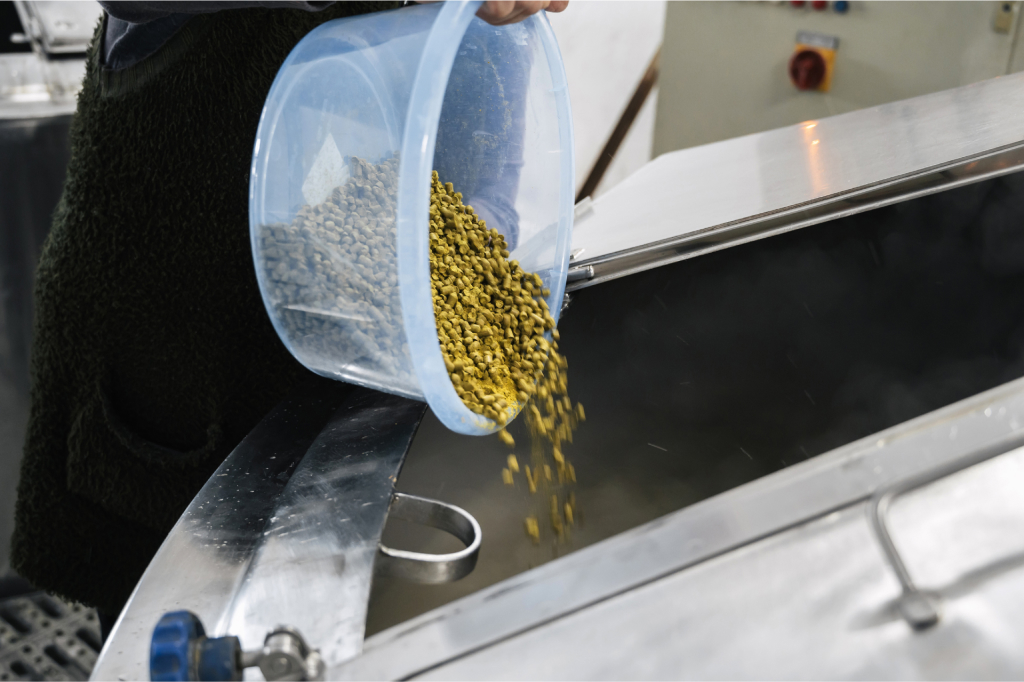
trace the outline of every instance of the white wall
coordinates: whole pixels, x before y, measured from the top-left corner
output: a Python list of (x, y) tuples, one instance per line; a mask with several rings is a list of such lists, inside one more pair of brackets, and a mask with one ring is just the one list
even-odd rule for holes
[[(1006, 34), (994, 30), (994, 17), (1000, 2), (877, 2), (852, 1), (846, 14), (795, 7), (787, 3), (745, 2), (670, 2), (667, 11), (654, 149), (659, 153), (700, 145), (965, 85), (1024, 69), (1024, 50), (1018, 18)], [(839, 37), (831, 89), (827, 92), (799, 92), (790, 82), (787, 68), (799, 29)], [(1020, 4), (1009, 3), (1018, 17)]]
[[(582, 185), (661, 42), (665, 17), (665, 0), (571, 0), (569, 7), (562, 13), (548, 15), (558, 40), (566, 68), (573, 113), (576, 147), (576, 170), (577, 190)], [(657, 93), (656, 88), (649, 97), (595, 194), (599, 194), (631, 174), (650, 159), (652, 145)]]

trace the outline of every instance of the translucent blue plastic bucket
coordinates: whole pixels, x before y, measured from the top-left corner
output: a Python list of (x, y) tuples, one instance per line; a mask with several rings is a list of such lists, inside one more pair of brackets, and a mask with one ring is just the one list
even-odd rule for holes
[(460, 433), (483, 435), (499, 428), (496, 423), (465, 408), (450, 382), (438, 342), (430, 284), (428, 207), (431, 170), (437, 170), (488, 223), (503, 234), (524, 270), (539, 273), (550, 292), (548, 307), (558, 320), (568, 264), (574, 189), (573, 136), (565, 73), (556, 41), (543, 12), (515, 25), (494, 28), (474, 16), (480, 2), (445, 2), (332, 21), (311, 32), (293, 50), (275, 78), (263, 111), (254, 147), (250, 184), (250, 228), (256, 271), (266, 308), (282, 341), (303, 365), (322, 375), (427, 402), (445, 425)]

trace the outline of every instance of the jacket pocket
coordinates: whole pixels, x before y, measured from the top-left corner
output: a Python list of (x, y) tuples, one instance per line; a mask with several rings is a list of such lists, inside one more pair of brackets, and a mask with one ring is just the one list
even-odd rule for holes
[(68, 440), (67, 484), (70, 491), (88, 498), (110, 512), (157, 530), (168, 532), (220, 461), (216, 454), (223, 439), (221, 427), (215, 423), (207, 429), (207, 442), (199, 448), (189, 451), (181, 451), (163, 446), (146, 439), (129, 428), (117, 414), (102, 384), (97, 384), (95, 391), (74, 417)]

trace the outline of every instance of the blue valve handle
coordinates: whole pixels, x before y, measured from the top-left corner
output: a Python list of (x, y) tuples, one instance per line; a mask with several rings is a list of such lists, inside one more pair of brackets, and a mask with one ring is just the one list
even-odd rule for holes
[(162, 682), (222, 680), (240, 680), (242, 671), (240, 663), (241, 653), (238, 637), (207, 638), (201, 620), (193, 613), (183, 610), (167, 613), (162, 617), (152, 633), (150, 656), (150, 680)]

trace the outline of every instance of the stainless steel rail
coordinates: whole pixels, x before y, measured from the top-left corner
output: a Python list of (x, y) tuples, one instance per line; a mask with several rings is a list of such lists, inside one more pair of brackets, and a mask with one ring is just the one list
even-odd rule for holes
[(576, 212), (572, 249), (583, 256), (573, 260), (568, 291), (664, 264), (1010, 172), (1022, 167), (1024, 136), (1024, 74), (1014, 74), (950, 90), (662, 155)]
[(764, 215), (715, 226), (693, 233), (591, 259), (583, 260), (567, 272), (567, 292), (672, 263), (837, 219), (1012, 173), (1024, 169), (1024, 142), (1000, 150), (981, 154), (903, 177), (877, 183), (872, 186), (843, 193)]

